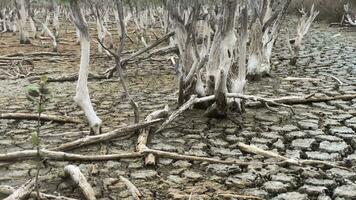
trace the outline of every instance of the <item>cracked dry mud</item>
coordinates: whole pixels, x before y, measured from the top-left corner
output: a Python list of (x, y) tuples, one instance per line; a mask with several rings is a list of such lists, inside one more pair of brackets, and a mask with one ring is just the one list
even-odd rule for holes
[[(165, 131), (151, 136), (148, 146), (155, 149), (194, 155), (220, 158), (224, 159), (229, 158), (269, 162), (274, 159), (243, 153), (234, 145), (237, 141), (255, 145), (263, 149), (274, 151), (287, 157), (331, 161), (338, 161), (348, 166), (349, 170), (309, 167), (269, 165), (265, 166), (255, 165), (244, 167), (230, 165), (159, 158), (156, 167), (145, 167), (142, 159), (124, 159), (119, 161), (97, 162), (70, 162), (78, 165), (93, 187), (99, 199), (131, 199), (130, 195), (123, 183), (119, 181), (119, 176), (123, 175), (132, 181), (142, 193), (145, 199), (188, 199), (191, 194), (193, 199), (225, 199), (220, 194), (242, 194), (277, 200), (303, 200), (356, 199), (356, 115), (356, 99), (349, 101), (333, 101), (298, 105), (294, 105), (296, 115), (292, 115), (286, 108), (278, 108), (279, 112), (273, 112), (264, 108), (249, 108), (240, 116), (236, 114), (232, 117), (242, 122), (244, 128), (240, 129), (233, 121), (225, 119), (209, 119), (202, 116), (203, 110), (189, 110), (179, 117)], [(346, 31), (339, 28), (331, 28), (322, 23), (315, 23), (305, 40), (301, 55), (312, 55), (300, 58), (296, 66), (290, 66), (285, 58), (289, 57), (285, 41), (284, 29), (274, 51), (272, 77), (268, 77), (256, 82), (248, 82), (246, 93), (266, 97), (278, 97), (291, 95), (320, 94), (332, 95), (356, 93), (356, 33)], [(145, 60), (134, 64), (129, 64), (125, 73), (128, 89), (140, 107), (143, 116), (168, 104), (173, 110), (176, 106), (177, 77), (168, 60), (162, 61)], [(133, 112), (119, 82), (106, 82), (102, 80), (89, 80), (89, 87), (94, 107), (103, 121), (105, 132), (125, 124), (133, 124)], [(35, 62), (33, 71), (36, 75), (45, 74), (52, 77), (72, 74), (78, 71), (79, 61), (79, 46), (74, 44), (74, 33), (63, 35), (71, 43), (60, 45), (60, 52), (73, 54), (65, 57), (49, 57)], [(0, 120), (0, 145), (1, 153), (31, 149), (30, 134), (35, 128), (35, 122), (23, 120)], [(0, 82), (0, 112), (31, 112), (31, 105), (26, 101), (24, 87), (30, 82), (26, 79), (11, 79), (3, 76)], [(75, 81), (74, 82), (50, 83), (49, 87), (52, 92), (51, 101), (46, 107), (46, 113), (83, 118), (83, 113), (74, 103), (72, 99), (75, 91)], [(49, 147), (80, 138), (88, 134), (88, 124), (62, 124), (46, 122), (42, 128), (42, 143)], [(67, 184), (58, 176), (68, 162), (48, 162), (41, 172), (44, 180), (41, 184), (41, 188), (44, 192), (53, 193), (57, 192), (67, 196), (82, 199), (79, 190)], [(0, 167), (0, 183), (16, 187), (23, 183), (35, 173), (35, 162), (23, 161)], [(114, 140), (98, 145), (91, 145), (71, 152), (84, 154), (97, 154), (130, 152), (135, 150), (137, 135), (125, 140)], [(46, 47), (37, 47), (30, 45), (19, 45), (16, 37), (6, 32), (0, 38), (5, 44), (1, 44), (0, 55), (18, 52), (29, 52), (50, 51), (50, 44)], [(91, 68), (94, 73), (101, 72), (113, 65), (113, 61), (97, 53), (97, 45), (92, 41), (91, 60)], [(283, 79), (289, 77), (305, 77), (319, 79), (314, 81), (290, 81)], [(336, 81), (324, 74), (337, 76), (346, 85), (338, 86)], [(131, 45), (131, 50), (139, 48)]]

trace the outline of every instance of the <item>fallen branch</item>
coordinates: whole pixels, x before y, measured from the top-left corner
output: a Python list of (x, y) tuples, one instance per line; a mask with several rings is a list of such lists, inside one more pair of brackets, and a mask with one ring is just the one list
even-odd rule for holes
[[(305, 96), (290, 96), (278, 98), (269, 99), (267, 100), (273, 101), (276, 103), (281, 103), (290, 105), (295, 104), (303, 104), (317, 102), (322, 102), (334, 100), (351, 100), (356, 98), (356, 94), (345, 94), (347, 95), (343, 95), (331, 96), (332, 97), (326, 96), (317, 96), (309, 97), (309, 95)], [(247, 103), (246, 106), (251, 107), (261, 106), (261, 103), (257, 102), (250, 102), (252, 103)]]
[(237, 98), (247, 100), (258, 101), (262, 104), (266, 106), (268, 108), (269, 105), (273, 105), (277, 106), (286, 107), (290, 109), (293, 114), (295, 114), (295, 113), (292, 107), (288, 105), (286, 105), (280, 102), (275, 101), (277, 100), (272, 100), (256, 96), (248, 95), (244, 95), (237, 93), (229, 93), (228, 92), (227, 97), (233, 98)]
[[(224, 160), (212, 158), (198, 156), (188, 155), (184, 155), (176, 153), (164, 151), (157, 150), (146, 148), (144, 151), (144, 153), (151, 153), (157, 155), (158, 157), (162, 157), (179, 160), (183, 160), (198, 161), (213, 163), (228, 164), (233, 165), (246, 166), (258, 163), (256, 162), (249, 162), (234, 160)], [(272, 163), (267, 163), (270, 164)]]
[(217, 195), (224, 198), (230, 198), (228, 199), (232, 198), (242, 200), (262, 200), (264, 199), (256, 196), (246, 195), (233, 194), (225, 193), (221, 193)]
[[(40, 193), (40, 199), (53, 200), (77, 200), (77, 199), (61, 196), (57, 196), (49, 194), (44, 193)], [(6, 195), (11, 195), (16, 190), (13, 187), (5, 185), (0, 185), (0, 193)], [(29, 196), (33, 198), (37, 198), (37, 194), (34, 192), (30, 193)]]
[(29, 196), (32, 191), (34, 190), (35, 186), (35, 179), (31, 179), (29, 180), (18, 188), (12, 194), (3, 200), (19, 200), (24, 199)]
[[(68, 76), (54, 77), (48, 77), (48, 82), (60, 82), (73, 81), (77, 81), (78, 79), (78, 74), (76, 73), (77, 74), (66, 75)], [(107, 79), (107, 77), (103, 75), (99, 75), (91, 73), (89, 73), (88, 78), (88, 80), (97, 79)], [(40, 76), (34, 76), (27, 79), (30, 81), (35, 81), (40, 79)]]
[(271, 151), (267, 151), (259, 148), (253, 145), (249, 145), (239, 142), (235, 144), (241, 151), (251, 153), (258, 155), (261, 155), (265, 157), (275, 158), (280, 160), (284, 162), (280, 163), (281, 164), (286, 164), (303, 166), (308, 165), (322, 165), (330, 167), (338, 168), (342, 169), (349, 170), (348, 168), (340, 166), (330, 162), (315, 160), (304, 160), (300, 159), (300, 160), (288, 158), (284, 156), (282, 156), (277, 153)]
[[(41, 114), (41, 117), (40, 117), (42, 121), (51, 121), (63, 123), (82, 123), (83, 121), (73, 118), (65, 116), (54, 115), (46, 114)], [(36, 120), (38, 119), (38, 115), (37, 114), (25, 113), (4, 113), (0, 114), (0, 119), (13, 119), (32, 120)]]
[(80, 172), (80, 170), (77, 166), (71, 165), (67, 165), (64, 169), (65, 174), (72, 179), (74, 183), (78, 186), (79, 186), (83, 194), (87, 200), (96, 200), (95, 193), (93, 189), (86, 179), (84, 175)]
[[(103, 161), (116, 160), (141, 157), (143, 154), (137, 152), (129, 153), (116, 154), (104, 155), (86, 155), (67, 153), (59, 151), (51, 151), (42, 149), (41, 151), (40, 149), (40, 154), (41, 158), (49, 160), (68, 161)], [(10, 153), (0, 154), (0, 161), (7, 161), (30, 160), (35, 160), (37, 157), (37, 150), (23, 150), (25, 151), (12, 152)]]
[(323, 79), (313, 78), (298, 77), (287, 77), (282, 80), (291, 81), (320, 81)]
[[(148, 128), (144, 128), (146, 129), (143, 129), (138, 138), (138, 141), (136, 147), (136, 151), (142, 153), (147, 146), (146, 147), (150, 129)], [(145, 118), (145, 122), (160, 118), (165, 118), (168, 116), (169, 108), (167, 104), (164, 109), (152, 112)], [(155, 163), (155, 158), (153, 154), (147, 154), (149, 155), (145, 156), (145, 164), (148, 165), (154, 165)]]
[(94, 144), (109, 140), (120, 137), (126, 136), (129, 132), (133, 132), (140, 129), (144, 128), (159, 122), (163, 120), (164, 119), (158, 119), (150, 121), (122, 127), (114, 130), (104, 134), (89, 136), (63, 144), (58, 147), (52, 148), (49, 150), (59, 151), (63, 151), (75, 149), (84, 146), (92, 144)]
[(142, 195), (135, 185), (127, 179), (122, 176), (120, 176), (120, 180), (126, 185), (132, 196), (135, 200), (140, 200), (140, 197), (142, 197)]

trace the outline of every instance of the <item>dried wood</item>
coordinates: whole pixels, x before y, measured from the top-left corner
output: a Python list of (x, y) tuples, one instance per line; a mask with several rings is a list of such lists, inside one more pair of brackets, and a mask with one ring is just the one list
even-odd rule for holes
[(122, 176), (120, 176), (120, 180), (123, 182), (124, 182), (132, 196), (135, 200), (140, 200), (140, 197), (142, 197), (142, 194), (141, 193), (133, 183), (126, 178)]
[(249, 145), (240, 142), (236, 143), (236, 145), (241, 151), (251, 153), (258, 155), (261, 155), (265, 157), (275, 158), (284, 162), (280, 163), (280, 164), (287, 163), (285, 164), (296, 165), (301, 165), (299, 166), (306, 165), (321, 165), (329, 167), (333, 167), (342, 169), (349, 170), (348, 168), (341, 166), (338, 165), (332, 162), (323, 161), (315, 160), (306, 160), (300, 159), (300, 160), (289, 158), (282, 156), (275, 152), (269, 151), (264, 150), (253, 145)]
[(58, 151), (63, 151), (75, 149), (80, 147), (98, 143), (113, 139), (115, 138), (127, 136), (129, 132), (133, 132), (140, 129), (144, 128), (159, 122), (163, 120), (164, 119), (158, 119), (150, 121), (127, 126), (119, 128), (104, 134), (89, 136), (87, 136), (83, 138), (66, 143), (54, 148), (49, 149), (51, 150)]
[[(287, 105), (298, 104), (304, 104), (316, 102), (323, 102), (335, 100), (345, 100), (345, 101), (349, 100), (356, 99), (356, 94), (344, 94), (346, 95), (328, 96), (316, 96), (310, 97), (309, 95), (303, 96), (290, 96), (277, 98), (267, 99), (276, 103), (289, 104)], [(247, 103), (246, 106), (250, 107), (261, 106), (262, 104), (258, 102), (250, 102), (252, 103)]]
[(219, 193), (218, 196), (220, 196), (224, 198), (229, 198), (230, 200), (230, 198), (242, 200), (262, 200), (264, 199), (256, 196), (246, 195), (233, 194), (225, 193)]
[[(83, 155), (79, 154), (67, 153), (59, 151), (52, 151), (44, 149), (40, 150), (40, 157), (48, 160), (69, 161), (101, 161), (116, 160), (141, 157), (144, 155), (141, 153), (136, 152), (128, 153), (117, 154), (101, 155)], [(5, 162), (10, 161), (33, 160), (34, 160), (38, 158), (37, 150), (23, 150), (25, 151), (12, 152), (10, 153), (0, 154), (0, 161)]]
[(67, 165), (64, 169), (65, 174), (69, 177), (70, 177), (73, 182), (78, 186), (79, 186), (83, 194), (87, 200), (96, 200), (95, 194), (94, 190), (88, 182), (84, 175), (83, 175), (78, 167), (74, 165)]
[(31, 179), (22, 185), (11, 194), (11, 195), (4, 199), (5, 200), (17, 200), (26, 199), (34, 189), (35, 187), (35, 179)]
[(248, 162), (236, 160), (228, 159), (229, 160), (224, 160), (212, 158), (198, 156), (188, 155), (179, 154), (177, 153), (164, 151), (151, 149), (148, 148), (144, 150), (144, 153), (150, 153), (154, 154), (159, 157), (163, 157), (172, 159), (181, 160), (199, 161), (212, 163), (229, 164), (233, 165), (246, 166), (254, 164), (257, 164), (257, 162)]
[[(147, 143), (150, 130), (150, 128), (146, 128), (144, 129), (143, 129), (138, 138), (138, 141), (136, 147), (136, 151), (142, 153), (147, 147)], [(155, 111), (149, 114), (145, 119), (145, 121), (151, 121), (160, 118), (165, 118), (168, 116), (169, 108), (167, 104), (164, 109)], [(155, 158), (153, 154), (147, 154), (149, 155), (145, 156), (145, 164), (148, 165), (154, 165), (155, 163)]]
[[(78, 200), (73, 198), (62, 196), (58, 196), (44, 193), (40, 193), (40, 199), (53, 200)], [(1, 194), (10, 195), (13, 193), (14, 193), (15, 189), (13, 187), (6, 185), (0, 185), (0, 192)], [(29, 196), (33, 198), (37, 198), (37, 194), (35, 192), (31, 192)]]
[[(65, 116), (55, 115), (45, 114), (41, 114), (41, 118), (40, 116), (41, 121), (51, 121), (63, 123), (83, 123), (83, 121), (82, 120), (69, 117)], [(1, 113), (0, 115), (0, 119), (10, 119), (29, 120), (37, 120), (38, 118), (38, 114), (26, 113)]]

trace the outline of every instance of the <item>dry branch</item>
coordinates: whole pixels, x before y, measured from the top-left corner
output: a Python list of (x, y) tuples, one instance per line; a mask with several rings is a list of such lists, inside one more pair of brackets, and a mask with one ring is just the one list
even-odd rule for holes
[(162, 157), (179, 160), (183, 160), (198, 161), (213, 163), (228, 164), (243, 166), (246, 166), (258, 163), (256, 162), (249, 162), (234, 160), (224, 160), (212, 158), (198, 156), (188, 155), (184, 155), (176, 153), (164, 151), (156, 150), (147, 148), (147, 149), (144, 150), (144, 153), (151, 153), (157, 155), (158, 157)]
[(130, 181), (124, 177), (122, 176), (120, 176), (120, 180), (126, 185), (132, 196), (135, 200), (140, 200), (140, 198), (142, 195), (135, 185)]
[(27, 198), (34, 189), (35, 187), (35, 179), (31, 179), (22, 185), (11, 194), (11, 195), (4, 199), (5, 200), (19, 200)]
[[(40, 193), (40, 197), (41, 199), (52, 200), (77, 200), (77, 199), (61, 196), (57, 196), (49, 194), (44, 193)], [(11, 195), (15, 190), (13, 187), (5, 185), (0, 185), (0, 193), (3, 194), (7, 195)], [(32, 192), (29, 196), (33, 198), (37, 198), (37, 194), (34, 192)]]
[(58, 147), (52, 148), (51, 150), (59, 151), (63, 151), (75, 149), (84, 146), (91, 144), (94, 144), (113, 139), (118, 137), (122, 137), (128, 135), (129, 132), (132, 132), (141, 129), (159, 122), (163, 120), (164, 119), (158, 119), (150, 121), (122, 127), (114, 130), (104, 134), (97, 135), (91, 136), (87, 136), (83, 138), (66, 143), (63, 144)]
[[(117, 160), (129, 158), (135, 158), (140, 157), (143, 155), (140, 153), (135, 152), (131, 153), (114, 154), (106, 155), (86, 155), (67, 153), (58, 151), (40, 150), (40, 154), (41, 158), (48, 159), (48, 160), (71, 161), (100, 161)], [(25, 151), (12, 152), (10, 153), (0, 154), (0, 161), (9, 161), (28, 160), (32, 160), (36, 159), (38, 155), (36, 150), (23, 150)]]
[[(334, 100), (351, 100), (356, 98), (356, 94), (345, 94), (347, 95), (328, 96), (316, 96), (310, 97), (309, 95), (305, 96), (290, 96), (278, 98), (269, 99), (267, 100), (273, 101), (276, 103), (280, 103), (292, 105), (293, 104), (304, 104), (316, 102), (322, 102)], [(261, 106), (261, 103), (257, 102), (250, 102), (252, 103), (247, 103), (246, 106), (250, 107)]]
[(73, 165), (67, 165), (64, 169), (65, 174), (72, 179), (74, 183), (78, 186), (79, 186), (83, 194), (87, 200), (96, 200), (95, 193), (93, 189), (86, 179), (84, 175), (83, 175), (78, 167)]
[[(138, 141), (136, 146), (136, 150), (141, 153), (143, 152), (146, 147), (149, 134), (150, 130), (150, 128), (145, 128), (147, 129), (143, 129), (138, 138)], [(151, 113), (146, 117), (145, 121), (151, 121), (155, 119), (161, 118), (165, 118), (168, 116), (169, 108), (167, 104), (164, 109), (155, 111)], [(148, 154), (145, 158), (145, 164), (148, 165), (154, 165), (155, 163), (155, 158), (153, 154)]]
[(284, 164), (297, 165), (302, 165), (300, 166), (307, 165), (321, 165), (325, 166), (338, 168), (348, 170), (348, 168), (340, 166), (337, 165), (331, 162), (322, 161), (316, 160), (304, 160), (300, 159), (300, 160), (288, 158), (284, 156), (282, 156), (277, 153), (271, 151), (267, 151), (259, 148), (253, 145), (249, 145), (239, 142), (236, 145), (241, 151), (251, 153), (258, 155), (261, 155), (265, 157), (275, 158), (284, 162), (280, 163), (281, 164), (286, 163)]
[(226, 198), (230, 199), (230, 198), (242, 200), (262, 200), (264, 199), (256, 196), (246, 195), (233, 194), (225, 193), (221, 193), (217, 195), (224, 198)]
[[(63, 123), (82, 123), (83, 121), (73, 118), (65, 116), (54, 115), (46, 114), (41, 114), (41, 117), (40, 117), (42, 121), (51, 121)], [(13, 119), (32, 120), (36, 120), (38, 119), (38, 115), (37, 114), (25, 113), (4, 113), (0, 114), (0, 119)]]

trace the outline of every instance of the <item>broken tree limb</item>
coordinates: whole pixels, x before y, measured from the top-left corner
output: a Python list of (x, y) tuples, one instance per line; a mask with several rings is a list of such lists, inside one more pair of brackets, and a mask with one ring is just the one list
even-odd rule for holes
[(54, 148), (49, 149), (51, 150), (58, 151), (63, 151), (75, 149), (84, 146), (98, 143), (112, 139), (125, 136), (128, 135), (129, 132), (133, 132), (137, 130), (141, 129), (159, 122), (163, 120), (164, 119), (158, 119), (150, 121), (127, 126), (119, 128), (104, 134), (89, 136), (87, 136), (83, 138), (66, 143)]
[[(148, 128), (143, 129), (138, 138), (138, 141), (136, 147), (136, 151), (142, 153), (147, 147), (147, 143), (150, 130), (149, 126)], [(145, 119), (145, 121), (151, 121), (155, 119), (161, 118), (165, 118), (168, 116), (169, 108), (167, 104), (164, 109), (155, 111), (149, 114)], [(145, 164), (148, 165), (154, 165), (155, 163), (155, 158), (153, 154), (147, 154), (149, 155), (145, 156)]]
[(34, 189), (35, 187), (35, 179), (31, 179), (29, 180), (14, 191), (11, 195), (4, 199), (5, 200), (19, 200), (26, 199)]
[[(61, 196), (57, 196), (49, 194), (44, 193), (40, 193), (40, 197), (41, 199), (52, 200), (77, 200), (77, 199)], [(0, 185), (0, 193), (6, 195), (10, 195), (16, 190), (13, 187), (5, 185)], [(31, 192), (29, 196), (33, 198), (37, 198), (37, 194), (35, 192)]]
[[(45, 114), (41, 114), (41, 120), (44, 121), (51, 121), (63, 123), (82, 123), (83, 121), (79, 119), (71, 118), (71, 117), (55, 115)], [(38, 119), (38, 115), (37, 114), (27, 113), (4, 113), (0, 114), (0, 119), (13, 119), (32, 120), (36, 120)]]
[(140, 200), (140, 197), (142, 197), (142, 195), (135, 185), (130, 181), (124, 177), (122, 176), (120, 176), (120, 180), (126, 185), (133, 198), (136, 200)]
[[(49, 160), (68, 161), (99, 161), (118, 160), (122, 159), (133, 158), (141, 157), (144, 155), (141, 153), (136, 152), (128, 153), (117, 154), (103, 155), (86, 155), (67, 153), (59, 151), (54, 151), (46, 150), (42, 149), (41, 151), (40, 149), (40, 154), (41, 158)], [(33, 160), (37, 159), (38, 153), (37, 155), (37, 150), (23, 150), (25, 151), (12, 152), (10, 153), (0, 154), (0, 161), (8, 161), (29, 160)]]
[(83, 175), (78, 167), (74, 165), (67, 165), (64, 169), (65, 174), (69, 177), (70, 177), (73, 182), (78, 186), (79, 186), (83, 194), (87, 200), (96, 200), (95, 194), (94, 190), (88, 182), (84, 175)]

